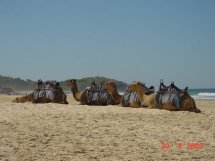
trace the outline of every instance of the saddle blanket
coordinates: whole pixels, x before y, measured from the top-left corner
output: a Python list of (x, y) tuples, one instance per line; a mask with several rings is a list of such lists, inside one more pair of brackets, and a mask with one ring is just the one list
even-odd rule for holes
[(164, 94), (159, 94), (159, 92), (156, 96), (156, 102), (160, 105), (166, 104), (170, 104), (175, 107), (179, 110), (181, 109), (182, 105), (182, 99), (179, 94), (172, 94), (168, 93)]
[(88, 104), (92, 104), (96, 102), (99, 102), (103, 104), (108, 104), (111, 99), (111, 97), (107, 92), (106, 90), (102, 89), (96, 89), (98, 90), (92, 89), (86, 89), (86, 94), (87, 102)]
[(34, 92), (34, 98), (35, 100), (43, 97), (47, 98), (51, 100), (54, 100), (54, 95), (55, 97), (54, 90), (50, 89), (36, 89)]
[(131, 102), (136, 102), (140, 104), (141, 104), (141, 103), (138, 97), (136, 92), (132, 91), (126, 91), (126, 92), (123, 97), (125, 105), (125, 106), (129, 106)]

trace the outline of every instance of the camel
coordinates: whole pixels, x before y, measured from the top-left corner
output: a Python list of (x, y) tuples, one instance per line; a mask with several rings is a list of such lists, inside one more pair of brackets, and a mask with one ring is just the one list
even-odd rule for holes
[[(178, 110), (177, 107), (176, 107), (169, 103), (161, 104), (161, 105), (157, 103), (156, 99), (157, 93), (152, 94), (148, 95), (145, 94), (145, 85), (140, 82), (134, 82), (130, 87), (129, 85), (130, 90), (133, 90), (137, 92), (138, 96), (141, 101), (141, 106), (146, 107), (150, 109), (164, 109), (172, 111), (176, 111)], [(184, 91), (180, 96), (182, 99), (182, 103), (180, 109), (182, 111), (187, 111), (199, 113), (201, 112), (196, 106), (194, 99), (189, 95), (187, 91)]]
[(103, 88), (107, 90), (107, 92), (111, 95), (112, 99), (114, 105), (116, 105), (120, 104), (122, 97), (119, 93), (118, 94), (117, 88), (114, 82), (107, 82), (103, 84)]
[[(131, 92), (133, 93), (133, 96), (134, 97), (136, 98), (128, 100), (127, 101), (130, 101), (127, 103), (125, 102), (126, 100), (127, 98), (126, 97), (127, 93), (125, 93), (122, 97), (120, 105), (123, 107), (124, 107), (140, 108), (141, 106), (141, 100), (138, 95), (135, 91), (133, 91), (132, 86), (132, 84), (128, 84), (126, 91), (128, 91), (128, 93)], [(154, 93), (154, 88), (152, 85), (151, 87), (147, 88), (149, 87), (145, 87), (145, 92), (143, 92), (147, 95)], [(135, 96), (134, 95), (136, 95), (137, 94), (137, 97)], [(132, 97), (132, 96), (128, 96), (131, 97)]]
[(45, 97), (42, 97), (38, 99), (35, 99), (34, 94), (34, 92), (31, 93), (25, 96), (17, 97), (12, 101), (15, 103), (23, 103), (27, 102), (38, 103), (53, 103), (68, 104), (67, 97), (65, 93), (59, 94), (56, 95), (54, 99), (55, 100), (51, 100)]
[[(105, 94), (108, 94), (107, 98), (108, 99), (104, 101), (100, 100), (88, 101), (90, 100), (94, 98), (94, 97), (93, 93), (91, 96), (93, 97), (89, 98), (89, 94), (90, 92), (94, 92), (94, 90), (92, 90), (95, 88), (99, 87), (94, 85), (94, 84), (88, 89), (86, 89), (79, 91), (77, 85), (77, 81), (74, 79), (72, 79), (67, 81), (67, 85), (70, 87), (73, 94), (74, 99), (79, 102), (83, 105), (100, 105), (104, 106), (109, 104), (113, 104), (113, 100), (112, 100), (110, 95), (107, 93)], [(92, 89), (89, 89), (92, 88), (94, 88), (93, 89)]]
[(48, 98), (44, 96), (39, 98), (35, 98), (35, 91), (25, 96), (17, 97), (12, 101), (15, 103), (22, 103), (26, 102), (39, 103), (53, 103), (68, 104), (67, 97), (67, 96), (59, 86), (59, 83), (56, 83), (56, 86), (54, 88), (54, 96), (53, 100)]
[(70, 79), (72, 80), (68, 80), (67, 83), (67, 84), (71, 89), (74, 99), (84, 105), (87, 104), (86, 91), (86, 90), (79, 91), (77, 85), (77, 81), (74, 79)]

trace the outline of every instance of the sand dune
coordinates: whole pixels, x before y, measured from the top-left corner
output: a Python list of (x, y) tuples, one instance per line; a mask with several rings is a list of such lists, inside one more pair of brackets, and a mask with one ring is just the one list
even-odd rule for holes
[(197, 106), (202, 110), (201, 114), (186, 112), (172, 112), (164, 110), (134, 109), (115, 106), (92, 106), (80, 105), (69, 95), (69, 105), (53, 104), (11, 103), (13, 96), (0, 95), (0, 160), (17, 161), (32, 161), (36, 160), (45, 161), (65, 161), (76, 160), (74, 161), (97, 160), (107, 161), (116, 160), (129, 160), (134, 161), (138, 160), (147, 161), (168, 160), (214, 161), (215, 159), (215, 101), (197, 101)]

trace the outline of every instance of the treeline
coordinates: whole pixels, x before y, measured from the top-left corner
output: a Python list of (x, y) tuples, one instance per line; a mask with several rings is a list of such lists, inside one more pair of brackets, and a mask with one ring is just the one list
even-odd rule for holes
[[(3, 76), (0, 75), (0, 87), (5, 88), (11, 88), (16, 91), (23, 91), (34, 90), (36, 86), (37, 82), (29, 79), (25, 80), (23, 80), (19, 78), (15, 78)], [(95, 81), (97, 85), (103, 82), (111, 81), (115, 82), (116, 85), (118, 89), (118, 91), (124, 91), (127, 85), (125, 82), (120, 81), (108, 78), (102, 77), (98, 77), (99, 76), (95, 77), (88, 77), (80, 79), (77, 79), (77, 84), (79, 89), (83, 89), (91, 85), (92, 81)], [(70, 90), (68, 86), (67, 85), (67, 80), (63, 81), (60, 81), (61, 86), (64, 90), (68, 91)], [(42, 80), (45, 81), (47, 80)]]
[(26, 81), (19, 78), (15, 78), (3, 76), (0, 75), (0, 87), (5, 88), (12, 88), (12, 89), (17, 91), (24, 90), (31, 90), (35, 88), (35, 83), (37, 83), (33, 81), (28, 79)]

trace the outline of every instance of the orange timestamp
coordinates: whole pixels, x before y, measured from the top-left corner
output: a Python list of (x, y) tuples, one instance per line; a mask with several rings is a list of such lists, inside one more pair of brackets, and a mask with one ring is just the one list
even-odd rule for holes
[(194, 142), (186, 143), (184, 144), (179, 142), (175, 144), (172, 144), (168, 142), (161, 142), (161, 149), (163, 150), (167, 150), (174, 146), (175, 146), (179, 149), (184, 149), (195, 150), (199, 150), (204, 148), (204, 144), (200, 142)]

